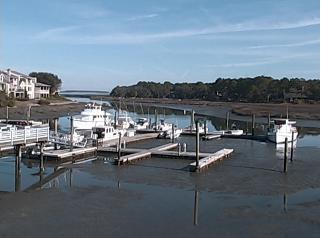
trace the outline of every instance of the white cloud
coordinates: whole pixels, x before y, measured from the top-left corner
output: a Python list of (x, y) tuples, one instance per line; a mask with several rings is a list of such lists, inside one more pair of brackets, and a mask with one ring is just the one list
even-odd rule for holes
[(134, 16), (127, 19), (127, 21), (134, 21), (147, 19), (152, 18), (158, 17), (159, 15), (160, 14), (153, 13), (152, 14), (148, 14), (144, 15)]
[(260, 45), (248, 47), (248, 49), (257, 49), (270, 48), (287, 47), (293, 47), (304, 46), (308, 45), (319, 44), (320, 42), (320, 41), (318, 38), (317, 40), (313, 40), (301, 42), (285, 44), (280, 44), (264, 45)]
[[(247, 22), (235, 24), (219, 25), (211, 27), (177, 30), (173, 31), (150, 33), (116, 33), (118, 32), (106, 33), (86, 34), (87, 30), (76, 26), (56, 28), (47, 30), (36, 34), (35, 39), (60, 43), (77, 44), (134, 44), (166, 39), (189, 37), (193, 37), (198, 36), (232, 32), (258, 31), (269, 30), (282, 30), (299, 28), (317, 25), (320, 24), (319, 18), (313, 18), (311, 19), (306, 19), (296, 22), (270, 23), (272, 24), (265, 23), (251, 22)], [(151, 14), (144, 17), (155, 17)]]

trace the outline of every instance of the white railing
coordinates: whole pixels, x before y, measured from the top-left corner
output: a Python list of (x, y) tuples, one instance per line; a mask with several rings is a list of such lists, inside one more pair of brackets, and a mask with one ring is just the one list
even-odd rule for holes
[(29, 127), (21, 129), (13, 129), (6, 131), (0, 131), (0, 145), (3, 144), (8, 144), (12, 145), (20, 143), (28, 143), (42, 141), (48, 141), (49, 139), (49, 127), (50, 126), (47, 125), (43, 126), (33, 127)]

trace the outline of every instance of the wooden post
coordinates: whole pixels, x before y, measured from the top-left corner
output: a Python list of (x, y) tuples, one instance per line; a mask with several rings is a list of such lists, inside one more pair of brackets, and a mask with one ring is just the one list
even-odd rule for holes
[(287, 137), (285, 137), (284, 150), (284, 173), (288, 172), (287, 171), (287, 149), (288, 141)]
[(199, 164), (199, 124), (198, 119), (195, 123), (196, 129), (196, 170), (198, 170)]
[(194, 119), (194, 115), (195, 113), (193, 109), (191, 112), (191, 121), (190, 132), (192, 132), (194, 126), (195, 120)]
[[(58, 120), (56, 117), (54, 120), (54, 135), (57, 136), (58, 134)], [(54, 150), (57, 150), (57, 143), (54, 143)]]
[(199, 199), (199, 193), (196, 189), (195, 191), (195, 195), (194, 204), (194, 225), (197, 226), (198, 224), (198, 215)]
[(255, 134), (255, 114), (252, 114), (252, 136), (256, 135)]
[(73, 122), (73, 118), (71, 115), (70, 122), (70, 150), (72, 153), (73, 149), (73, 137), (74, 131)]
[(9, 117), (9, 108), (7, 105), (6, 110), (6, 123), (8, 123)]
[(187, 151), (187, 147), (186, 143), (183, 143), (183, 152), (186, 152)]
[(158, 117), (156, 108), (154, 112), (155, 116), (155, 130), (157, 130), (157, 123)]
[(178, 143), (178, 156), (180, 156), (181, 150), (181, 145), (182, 144)]
[(229, 121), (230, 113), (229, 112), (230, 111), (226, 112), (226, 130), (229, 130)]
[(207, 134), (207, 121), (205, 118), (204, 123), (204, 135), (206, 138)]
[(31, 115), (31, 105), (29, 105), (27, 115), (27, 125), (29, 125), (29, 123)]
[(174, 124), (172, 124), (172, 136), (171, 140), (172, 138), (172, 143), (174, 143), (175, 139), (174, 132), (175, 134)]
[(43, 147), (44, 147), (43, 143), (40, 143), (40, 158), (39, 169), (39, 173), (42, 173), (44, 171), (44, 167), (43, 152)]
[(292, 139), (291, 144), (291, 155), (290, 160), (293, 161), (293, 154), (294, 150), (293, 146), (294, 148), (293, 142), (294, 144), (294, 131), (292, 131), (292, 136), (291, 141)]
[(16, 146), (15, 147), (16, 156), (15, 161), (15, 192), (20, 191), (21, 185), (21, 152), (21, 145), (18, 145)]
[(117, 112), (115, 109), (114, 122), (114, 129), (116, 129), (117, 123)]
[(268, 116), (267, 121), (268, 119), (267, 124), (267, 132), (269, 132), (270, 125), (271, 117), (269, 112), (268, 114)]
[(121, 154), (121, 133), (119, 133), (118, 148), (118, 159), (120, 162)]

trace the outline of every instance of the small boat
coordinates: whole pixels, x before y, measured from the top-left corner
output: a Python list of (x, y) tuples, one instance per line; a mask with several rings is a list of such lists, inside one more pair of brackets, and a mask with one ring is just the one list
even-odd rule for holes
[(288, 119), (275, 119), (271, 121), (270, 120), (269, 128), (267, 133), (267, 137), (269, 141), (276, 143), (283, 143), (285, 142), (285, 138), (287, 138), (288, 142), (292, 142), (292, 133), (293, 135), (293, 140), (294, 142), (297, 138), (298, 134), (297, 128), (293, 125), (297, 122), (295, 121), (291, 121)]
[(71, 143), (71, 139), (73, 142), (73, 147), (77, 147), (82, 148), (86, 147), (87, 143), (87, 140), (84, 135), (82, 135), (78, 134), (76, 130), (74, 130), (72, 139), (70, 134), (59, 133), (55, 134), (56, 133), (51, 132), (49, 137), (49, 141), (55, 144), (64, 145), (69, 146)]
[(153, 130), (158, 131), (167, 131), (172, 129), (172, 124), (166, 123), (164, 119), (161, 119), (160, 122), (153, 126)]
[(77, 115), (73, 117), (73, 124), (74, 128), (80, 129), (83, 130), (89, 130), (93, 128), (94, 127), (104, 126), (110, 124), (111, 120), (111, 114), (103, 110), (101, 105), (96, 105), (94, 102), (93, 104), (89, 104), (85, 105), (85, 109), (82, 111), (80, 115)]
[(121, 133), (121, 137), (125, 136), (126, 130), (122, 129), (116, 129), (112, 126), (104, 126), (102, 127), (94, 127), (93, 130), (93, 134), (95, 134), (98, 136), (94, 139), (97, 139), (103, 141), (107, 141), (119, 138), (119, 134)]
[[(194, 124), (191, 129), (191, 125), (187, 127), (186, 126), (185, 131), (189, 132), (196, 133), (196, 128)], [(204, 126), (200, 125), (199, 126), (199, 132), (200, 134), (205, 133), (204, 128)], [(208, 133), (208, 126), (206, 129), (206, 133)]]
[(117, 127), (121, 129), (127, 129), (131, 127), (132, 128), (134, 127), (135, 123), (131, 117), (127, 115), (129, 114), (126, 111), (124, 112), (118, 116), (117, 121)]
[(165, 131), (160, 132), (160, 135), (159, 133), (158, 138), (164, 138), (169, 139), (178, 138), (181, 134), (183, 130), (182, 129), (174, 128), (174, 133), (172, 133), (172, 129)]
[(148, 119), (146, 118), (139, 118), (136, 123), (134, 127), (135, 130), (141, 130), (148, 129), (149, 125)]

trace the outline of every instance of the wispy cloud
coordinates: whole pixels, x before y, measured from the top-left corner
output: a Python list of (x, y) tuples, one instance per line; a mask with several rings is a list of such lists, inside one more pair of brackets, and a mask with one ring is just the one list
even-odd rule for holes
[(256, 49), (271, 48), (288, 47), (296, 47), (309, 45), (318, 44), (320, 43), (320, 41), (318, 38), (317, 40), (313, 40), (301, 42), (285, 44), (277, 44), (267, 45), (263, 45), (251, 46), (247, 48), (249, 49)]
[[(46, 31), (38, 33), (34, 38), (41, 40), (61, 43), (78, 44), (133, 44), (142, 43), (159, 40), (176, 38), (191, 37), (214, 34), (232, 32), (258, 31), (271, 30), (282, 30), (299, 28), (317, 25), (320, 24), (319, 18), (313, 18), (311, 19), (305, 19), (301, 21), (294, 22), (270, 23), (272, 24), (264, 23), (260, 24), (254, 21), (228, 25), (218, 25), (210, 27), (178, 30), (174, 31), (150, 33), (119, 33), (115, 32), (109, 33), (86, 34), (86, 29), (81, 29), (81, 27), (74, 27), (76, 26), (50, 29)], [(151, 14), (144, 17), (155, 17)]]
[(140, 15), (131, 17), (126, 20), (129, 21), (134, 21), (147, 19), (152, 18), (158, 17), (159, 15), (160, 14), (153, 13), (152, 14)]

